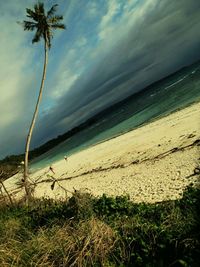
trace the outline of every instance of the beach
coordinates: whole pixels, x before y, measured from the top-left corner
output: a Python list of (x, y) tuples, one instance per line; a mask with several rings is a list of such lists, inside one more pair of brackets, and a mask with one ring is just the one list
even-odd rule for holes
[[(145, 202), (152, 203), (180, 198), (185, 188), (191, 184), (198, 187), (199, 181), (198, 169), (200, 158), (199, 147), (200, 149), (200, 103), (196, 103), (192, 105), (141, 127), (91, 147), (75, 154), (65, 159), (56, 162), (52, 165), (53, 171), (48, 168), (45, 168), (30, 175), (31, 180), (34, 184), (34, 196), (37, 198), (44, 197), (48, 197), (56, 199), (64, 198), (71, 195), (74, 190), (79, 190), (90, 193), (96, 196), (100, 196), (104, 194), (112, 196), (125, 195), (129, 195), (131, 200), (137, 202)], [(6, 188), (11, 192), (17, 192), (16, 197), (21, 197), (24, 193), (20, 186), (20, 181), (23, 173), (19, 173), (5, 181)], [(54, 180), (54, 189), (52, 190)]]

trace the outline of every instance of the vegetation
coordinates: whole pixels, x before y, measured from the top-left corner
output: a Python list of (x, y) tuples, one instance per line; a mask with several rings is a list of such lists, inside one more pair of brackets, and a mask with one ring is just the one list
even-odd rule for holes
[(24, 173), (24, 182), (26, 193), (29, 197), (30, 191), (28, 184), (28, 163), (29, 149), (33, 130), (38, 112), (39, 106), (42, 96), (44, 85), (44, 81), (46, 77), (46, 70), (48, 58), (48, 51), (51, 47), (51, 39), (53, 38), (53, 34), (52, 30), (59, 29), (65, 29), (65, 25), (59, 22), (63, 21), (63, 16), (55, 15), (56, 10), (58, 5), (53, 5), (50, 10), (46, 14), (43, 3), (38, 2), (38, 3), (34, 5), (34, 9), (32, 10), (28, 8), (26, 9), (27, 17), (33, 21), (23, 21), (23, 27), (25, 31), (32, 31), (37, 30), (32, 40), (32, 43), (35, 43), (39, 42), (41, 38), (44, 40), (44, 62), (42, 78), (38, 97), (35, 109), (29, 130), (27, 137), (25, 150)]
[(122, 266), (200, 266), (200, 220), (199, 216), (200, 208), (200, 189), (187, 188), (181, 200), (171, 201), (154, 204), (135, 204), (126, 196), (113, 198), (104, 196), (97, 198), (85, 193), (75, 192), (72, 197), (64, 201), (55, 201), (48, 199), (36, 200), (28, 207), (20, 203), (10, 206), (1, 203), (0, 210), (0, 266)]
[(9, 178), (17, 173), (17, 172), (21, 169), (17, 167), (20, 165), (16, 164), (12, 163), (13, 164), (7, 163), (1, 163), (0, 161), (0, 180), (4, 180), (8, 178)]

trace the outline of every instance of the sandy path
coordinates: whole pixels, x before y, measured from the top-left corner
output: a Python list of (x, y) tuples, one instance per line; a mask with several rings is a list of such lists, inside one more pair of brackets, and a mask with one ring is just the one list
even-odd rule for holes
[[(198, 175), (193, 175), (194, 168), (198, 166), (200, 156), (199, 152), (200, 144), (200, 102), (142, 127), (80, 152), (69, 157), (67, 163), (64, 159), (54, 164), (55, 175), (47, 168), (34, 173), (30, 179), (39, 181), (35, 188), (35, 197), (47, 196), (55, 198), (64, 197), (66, 193), (61, 187), (56, 184), (54, 190), (51, 190), (51, 176), (59, 180), (60, 185), (69, 190), (68, 195), (75, 189), (87, 190), (95, 195), (101, 195), (105, 193), (109, 195), (114, 195), (129, 194), (132, 199), (137, 202), (155, 202), (170, 199), (175, 199), (181, 196), (184, 188), (192, 182), (197, 183), (199, 179)], [(15, 182), (20, 180), (20, 173), (6, 181), (5, 184), (11, 191), (16, 188)]]

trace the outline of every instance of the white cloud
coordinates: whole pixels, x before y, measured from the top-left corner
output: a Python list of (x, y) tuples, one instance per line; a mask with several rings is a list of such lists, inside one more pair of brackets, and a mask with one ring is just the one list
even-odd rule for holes
[(80, 38), (77, 42), (77, 46), (80, 47), (82, 47), (86, 45), (87, 44), (87, 40), (86, 37), (83, 36), (81, 37)]
[(52, 85), (51, 86), (48, 91), (48, 95), (54, 100), (60, 98), (64, 94), (70, 90), (72, 86), (78, 78), (80, 74), (80, 69), (78, 69), (74, 66), (79, 63), (78, 62), (79, 59), (78, 54), (78, 48), (72, 48), (68, 50), (66, 47), (67, 52), (66, 55), (60, 62), (54, 73), (53, 77), (50, 77), (50, 82), (48, 83)]
[[(142, 5), (141, 2), (137, 0), (123, 2), (119, 0), (112, 0), (107, 2), (107, 12), (102, 17), (100, 22), (98, 26), (98, 36), (99, 40), (98, 44), (92, 52), (91, 50), (90, 57), (93, 59), (98, 58), (101, 54), (101, 58), (102, 57), (117, 47), (120, 47), (122, 42), (127, 39), (131, 31), (135, 30), (136, 33), (141, 30), (141, 26), (147, 14), (154, 10), (159, 0), (145, 0)], [(127, 57), (129, 52), (130, 51), (126, 51)]]
[(93, 17), (97, 16), (98, 12), (98, 6), (96, 2), (89, 2), (87, 6), (87, 15), (91, 18), (95, 18)]
[(70, 69), (68, 69), (61, 72), (61, 73), (57, 79), (59, 80), (56, 87), (54, 89), (51, 94), (51, 97), (55, 99), (55, 98), (59, 98), (62, 97), (63, 94), (70, 90), (71, 87), (75, 82), (79, 76), (76, 74), (72, 73)]
[(120, 2), (119, 4), (118, 0), (110, 0), (109, 2), (108, 0), (107, 12), (102, 18), (99, 27), (100, 31), (99, 32), (99, 37), (100, 39), (104, 39), (106, 38), (108, 33), (109, 33), (110, 26), (113, 22), (112, 21), (113, 19), (119, 11), (120, 9)]

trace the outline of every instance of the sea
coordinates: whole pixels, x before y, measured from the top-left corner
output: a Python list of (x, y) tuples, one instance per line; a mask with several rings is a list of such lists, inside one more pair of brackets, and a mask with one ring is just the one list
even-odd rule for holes
[(60, 160), (64, 160), (64, 156), (69, 156), (92, 146), (142, 126), (146, 124), (190, 105), (195, 102), (200, 102), (200, 61), (188, 67), (186, 67), (167, 77), (149, 86), (143, 90), (141, 92), (131, 96), (110, 108), (99, 115), (95, 122), (72, 136), (50, 150), (33, 160), (30, 165), (30, 171), (32, 172), (51, 165)]

